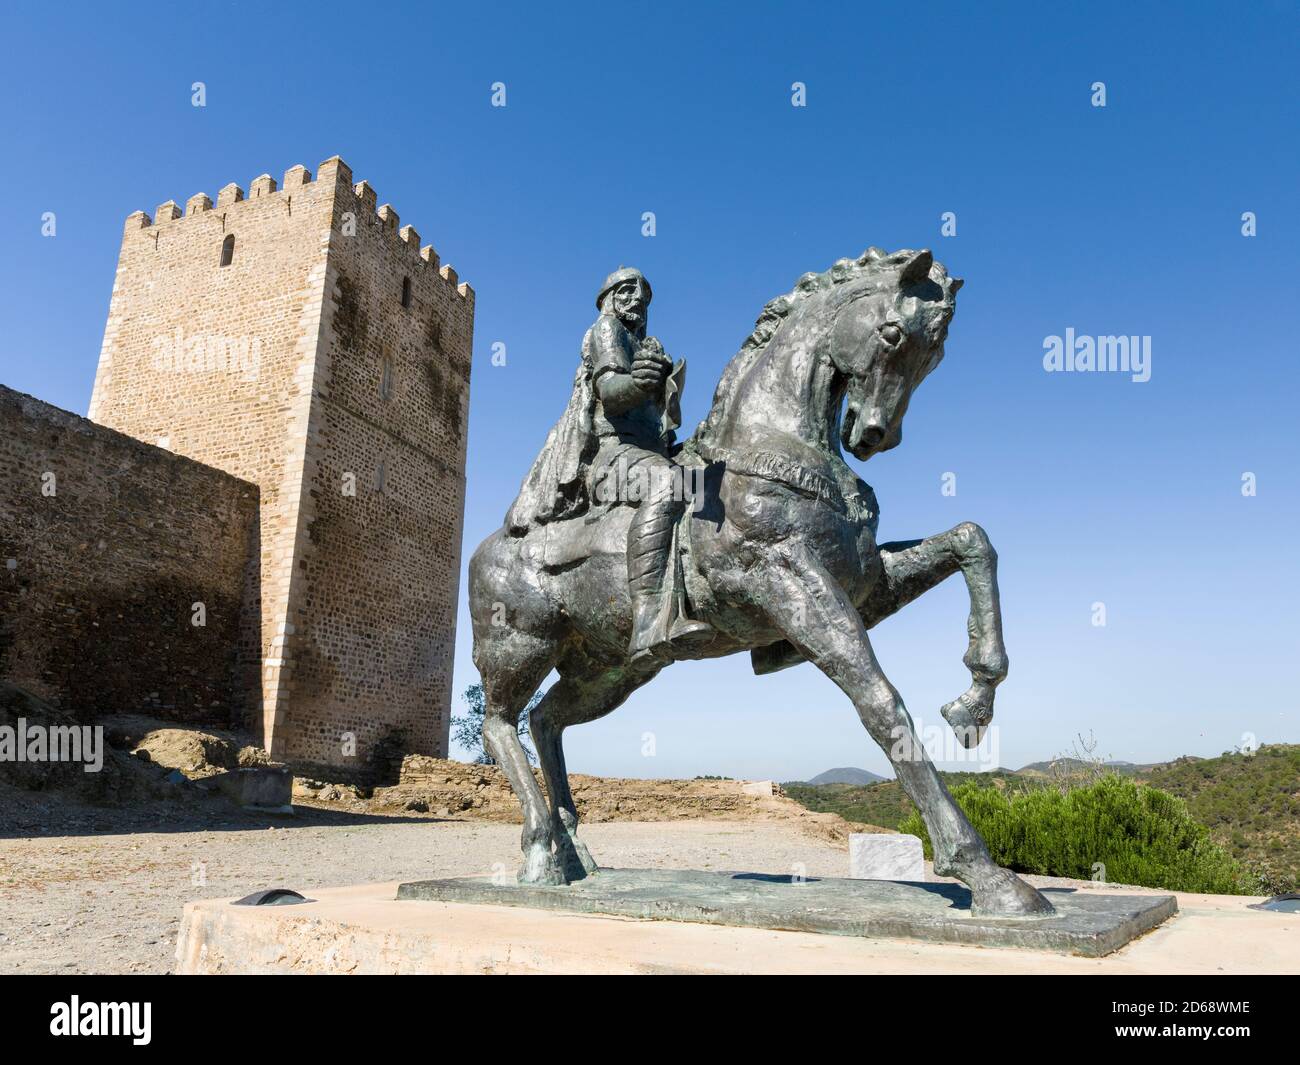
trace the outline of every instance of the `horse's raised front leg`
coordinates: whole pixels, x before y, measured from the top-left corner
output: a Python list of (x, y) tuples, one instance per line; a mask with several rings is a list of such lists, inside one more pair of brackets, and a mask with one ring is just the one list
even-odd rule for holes
[(605, 669), (588, 675), (565, 675), (554, 685), (529, 716), (530, 733), (535, 743), (549, 798), (557, 853), (567, 880), (576, 880), (598, 871), (598, 867), (587, 848), (577, 836), (578, 814), (569, 784), (562, 743), (562, 734), (566, 727), (595, 720), (609, 713), (623, 703), (631, 693), (658, 673), (658, 668), (637, 669)]
[(880, 668), (858, 610), (811, 552), (797, 545), (787, 544), (767, 550), (765, 562), (753, 567), (747, 577), (754, 600), (786, 638), (849, 696), (871, 736), (886, 751), (902, 786), (922, 816), (933, 844), (935, 872), (956, 876), (971, 888), (974, 912), (1002, 916), (1048, 915), (1055, 911), (1047, 900), (1013, 873), (996, 865), (979, 835), (952, 798), (925, 751), (901, 699)]
[(983, 529), (967, 521), (946, 532), (918, 541), (883, 544), (879, 547), (884, 572), (861, 611), (864, 623), (870, 628), (959, 570), (964, 575), (970, 598), (968, 623), (969, 645), (963, 661), (972, 674), (972, 684), (967, 691), (940, 710), (966, 748), (976, 747), (992, 717), (995, 689), (1008, 673), (1008, 660), (1003, 640), (997, 576), (997, 555)]

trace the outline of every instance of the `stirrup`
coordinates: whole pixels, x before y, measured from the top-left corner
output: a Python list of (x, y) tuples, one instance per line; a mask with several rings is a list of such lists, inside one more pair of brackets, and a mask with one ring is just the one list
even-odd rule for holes
[(633, 665), (640, 665), (654, 663), (666, 664), (672, 660), (674, 650), (680, 651), (698, 647), (710, 641), (717, 632), (712, 626), (705, 622), (686, 619), (679, 619), (673, 626), (667, 639), (660, 639), (643, 647), (631, 649), (629, 662)]
[(683, 618), (679, 618), (674, 624), (670, 633), (668, 642), (675, 646), (697, 646), (711, 639), (715, 634), (715, 629), (707, 622)]
[(629, 659), (629, 665), (636, 667), (647, 665), (663, 665), (668, 663), (671, 657), (669, 645), (665, 643), (658, 643), (631, 652)]

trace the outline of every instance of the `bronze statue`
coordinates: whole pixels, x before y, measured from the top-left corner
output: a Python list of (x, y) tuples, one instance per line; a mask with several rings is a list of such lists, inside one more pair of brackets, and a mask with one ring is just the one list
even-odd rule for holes
[[(609, 276), (596, 299), (600, 315), (586, 336), (569, 406), (550, 434), (502, 528), (481, 544), (469, 564), (475, 659), (486, 693), (485, 744), (508, 777), (524, 811), (522, 882), (560, 884), (598, 872), (580, 838), (561, 745), (563, 729), (607, 715), (674, 659), (717, 657), (748, 649), (758, 674), (810, 660), (846, 692), (925, 820), (935, 851), (935, 869), (970, 886), (976, 913), (1018, 916), (1051, 914), (1053, 908), (1036, 890), (996, 864), (934, 770), (901, 699), (873, 655), (867, 630), (955, 572), (962, 572), (970, 595), (969, 689), (941, 711), (967, 747), (977, 744), (993, 713), (994, 688), (1007, 674), (996, 579), (996, 555), (983, 530), (970, 523), (919, 541), (876, 544), (878, 513), (873, 491), (845, 463), (841, 448), (863, 461), (900, 443), (903, 418), (915, 387), (939, 364), (960, 283), (926, 252), (872, 250), (800, 279), (793, 291), (770, 302), (721, 378), (708, 418), (682, 447), (674, 442), (685, 364), (672, 365), (645, 325), (652, 289), (638, 270), (622, 269)], [(561, 675), (529, 718), (551, 806), (536, 784), (516, 731), (518, 715), (553, 668)]]
[(672, 616), (665, 588), (675, 525), (686, 505), (681, 480), (672, 462), (685, 365), (680, 361), (675, 368), (657, 339), (646, 335), (652, 290), (648, 281), (636, 268), (621, 268), (608, 276), (595, 298), (599, 316), (583, 338), (580, 369), (574, 383), (574, 395), (562, 421), (535, 464), (507, 520), (511, 530), (524, 533), (531, 522), (541, 523), (578, 512), (588, 495), (604, 502), (623, 502), (636, 508), (627, 536), (627, 569), (632, 611), (631, 663), (638, 665), (651, 659), (670, 660), (672, 645), (687, 646), (713, 634), (709, 624)]

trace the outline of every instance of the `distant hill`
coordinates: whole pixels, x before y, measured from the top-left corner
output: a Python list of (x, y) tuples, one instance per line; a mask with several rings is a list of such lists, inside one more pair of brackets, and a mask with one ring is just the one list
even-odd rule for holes
[(862, 786), (877, 783), (887, 778), (859, 768), (847, 767), (841, 767), (828, 770), (805, 782), (807, 785), (816, 786), (831, 784), (845, 784)]
[(1266, 745), (1252, 754), (1230, 753), (1211, 759), (1182, 758), (1153, 768), (1138, 779), (1184, 799), (1192, 816), (1209, 828), (1216, 841), (1225, 846), (1234, 857), (1263, 878), (1268, 892), (1300, 891), (1300, 745)]
[[(1213, 838), (1262, 880), (1261, 894), (1300, 890), (1300, 745), (1268, 745), (1251, 754), (1230, 753), (1214, 758), (1184, 756), (1170, 762), (1140, 765), (1124, 762), (1108, 763), (1106, 768), (1184, 799), (1192, 816), (1208, 828)], [(835, 813), (850, 821), (896, 829), (913, 807), (896, 780), (882, 780), (872, 784), (816, 783), (782, 785), (788, 796), (813, 811)], [(940, 772), (948, 787), (972, 780), (985, 786), (1020, 791), (1055, 786), (1057, 774), (1049, 761), (1032, 763), (1017, 771), (999, 770), (981, 773)], [(1086, 764), (1078, 761), (1070, 767), (1083, 770)]]
[[(913, 808), (897, 780), (878, 780), (872, 784), (816, 783), (783, 783), (782, 788), (788, 796), (814, 812), (838, 814), (846, 820), (895, 830)], [(1021, 777), (1001, 769), (983, 773), (939, 773), (950, 788), (962, 781), (974, 778), (990, 786), (1007, 787), (1023, 790), (1042, 785), (1042, 778)]]
[[(1028, 764), (1015, 772), (1028, 775), (1052, 775), (1058, 771), (1080, 772), (1088, 767), (1088, 763), (1076, 758), (1062, 758), (1046, 761), (1041, 761)], [(1157, 763), (1141, 764), (1120, 760), (1104, 762), (1107, 768), (1121, 775), (1138, 775), (1168, 763)]]

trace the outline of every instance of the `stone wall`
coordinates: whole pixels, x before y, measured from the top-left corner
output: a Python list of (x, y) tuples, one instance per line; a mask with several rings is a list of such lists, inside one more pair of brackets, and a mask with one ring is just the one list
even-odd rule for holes
[[(256, 634), (241, 633), (241, 604), (257, 581), (254, 553), (259, 495), (256, 486), (0, 386), (0, 575), (0, 675), (86, 721), (110, 713), (146, 711), (177, 720), (225, 724), (247, 712), (236, 668), (240, 639), (256, 641)], [(202, 604), (204, 624), (195, 626), (196, 604)]]

